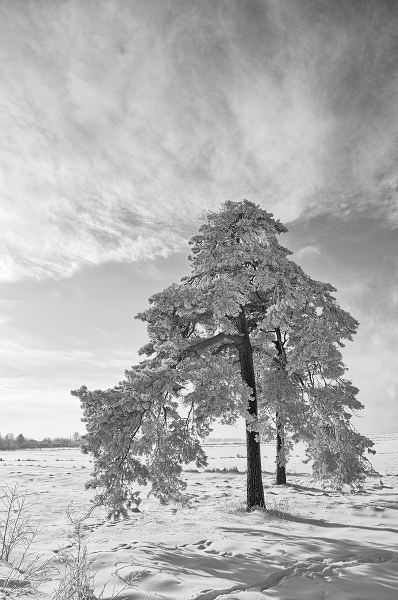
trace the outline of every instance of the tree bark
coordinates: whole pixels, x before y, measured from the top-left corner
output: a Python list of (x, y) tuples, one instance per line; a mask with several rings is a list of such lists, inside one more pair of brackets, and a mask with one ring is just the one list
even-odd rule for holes
[(277, 442), (276, 465), (276, 485), (286, 484), (286, 468), (284, 463), (284, 459), (282, 462), (281, 458), (284, 453), (284, 440), (285, 438), (283, 425), (279, 417), (278, 413), (276, 413), (277, 433)]
[[(282, 418), (280, 414), (276, 411), (276, 429), (277, 433), (276, 444), (276, 484), (279, 485), (286, 484), (286, 470), (284, 453), (285, 435), (284, 427)], [(283, 376), (285, 371), (287, 359), (286, 358), (286, 354), (279, 327), (276, 330), (276, 338), (275, 344), (278, 355), (278, 371), (280, 371), (280, 375)]]
[[(261, 449), (258, 431), (249, 431), (246, 427), (247, 465), (247, 509), (249, 510), (256, 506), (265, 507), (264, 492), (262, 479), (261, 456)], [(251, 388), (251, 396), (248, 409), (249, 414), (255, 417), (258, 415), (256, 385), (253, 358), (253, 353), (246, 321), (243, 309), (238, 318), (238, 327), (241, 334), (243, 334), (241, 342), (238, 347), (242, 380)]]

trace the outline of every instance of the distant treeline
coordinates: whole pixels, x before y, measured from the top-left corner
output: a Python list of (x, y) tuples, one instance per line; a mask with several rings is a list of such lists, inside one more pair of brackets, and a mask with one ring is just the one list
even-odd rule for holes
[(0, 451), (9, 450), (45, 448), (77, 447), (81, 446), (81, 436), (77, 431), (69, 437), (61, 437), (51, 438), (47, 437), (41, 440), (36, 440), (31, 438), (27, 438), (21, 433), (16, 436), (12, 433), (8, 433), (4, 436), (0, 435)]

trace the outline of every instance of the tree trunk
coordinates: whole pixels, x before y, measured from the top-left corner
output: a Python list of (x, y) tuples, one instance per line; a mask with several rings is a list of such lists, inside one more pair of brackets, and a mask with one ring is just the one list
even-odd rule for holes
[(276, 412), (277, 433), (276, 456), (276, 485), (286, 484), (286, 472), (285, 461), (284, 457), (282, 458), (284, 454), (284, 430), (283, 425), (277, 413)]
[[(256, 506), (265, 507), (264, 492), (262, 477), (260, 440), (258, 432), (254, 431), (249, 431), (246, 427), (247, 463), (247, 509), (249, 510)], [(249, 414), (257, 417), (257, 405), (256, 386), (253, 359), (253, 354), (244, 312), (242, 311), (238, 319), (238, 326), (240, 331), (243, 335), (242, 341), (239, 347), (239, 355), (242, 380), (251, 388), (251, 398), (248, 409)]]
[[(276, 429), (277, 433), (276, 446), (276, 485), (286, 484), (286, 460), (284, 451), (285, 437), (285, 433), (283, 421), (280, 414), (276, 413)], [(280, 329), (276, 328), (276, 338), (275, 344), (278, 355), (277, 368), (281, 377), (285, 376), (286, 372), (286, 364), (287, 362), (285, 349)]]

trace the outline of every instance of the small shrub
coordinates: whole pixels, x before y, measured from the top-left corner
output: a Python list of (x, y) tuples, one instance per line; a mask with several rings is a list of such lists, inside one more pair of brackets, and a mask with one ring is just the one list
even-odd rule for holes
[(240, 473), (240, 472), (237, 466), (234, 466), (230, 467), (216, 468), (206, 469), (205, 472), (208, 473)]
[(0, 579), (0, 589), (7, 597), (12, 593), (13, 599), (34, 591), (45, 578), (48, 567), (47, 563), (40, 564), (40, 556), (31, 553), (30, 549), (33, 541), (40, 532), (39, 527), (32, 522), (31, 512), (32, 505), (27, 494), (19, 489), (18, 485), (5, 485), (0, 486), (0, 565), (2, 573)]
[[(52, 600), (101, 600), (107, 586), (106, 584), (98, 597), (94, 593), (96, 572), (94, 568), (94, 560), (89, 557), (87, 545), (87, 539), (89, 535), (89, 529), (86, 522), (98, 506), (94, 504), (87, 513), (80, 516), (76, 515), (73, 504), (69, 504), (66, 510), (66, 516), (68, 525), (70, 529), (68, 536), (70, 543), (58, 552), (57, 557), (64, 563), (64, 572), (52, 597)], [(109, 599), (116, 600), (119, 596), (129, 586), (125, 585), (118, 593), (113, 592), (111, 596), (107, 595)]]
[(93, 509), (83, 516), (75, 516), (73, 505), (68, 505), (66, 512), (67, 521), (71, 530), (68, 536), (70, 543), (66, 548), (60, 550), (57, 556), (64, 564), (65, 571), (51, 600), (95, 600), (94, 591), (94, 583), (95, 573), (93, 569), (93, 561), (89, 558), (88, 553), (86, 539), (88, 534), (85, 526), (85, 522), (91, 514)]
[(254, 507), (250, 510), (247, 509), (247, 505), (244, 499), (242, 498), (224, 503), (223, 507), (223, 511), (229, 514), (235, 514), (239, 515), (246, 514), (251, 514), (255, 512), (262, 513), (267, 520), (288, 521), (300, 516), (297, 510), (291, 505), (291, 500), (287, 498), (273, 499), (271, 501), (267, 501), (266, 507)]

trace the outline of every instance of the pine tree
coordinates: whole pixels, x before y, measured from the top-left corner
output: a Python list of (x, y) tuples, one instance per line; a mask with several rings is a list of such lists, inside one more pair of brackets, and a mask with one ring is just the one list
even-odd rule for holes
[[(247, 386), (249, 393), (249, 400), (246, 413), (247, 475), (247, 507), (264, 506), (259, 432), (257, 427), (258, 404), (254, 363), (254, 354), (257, 350), (252, 343), (252, 337), (261, 327), (261, 323), (269, 307), (275, 302), (285, 286), (285, 279), (292, 265), (286, 258), (291, 253), (277, 242), (277, 235), (287, 230), (270, 214), (248, 201), (237, 203), (227, 202), (220, 212), (207, 214), (204, 223), (191, 241), (191, 274), (178, 286), (173, 287), (174, 298), (170, 303), (170, 290), (158, 294), (150, 300), (152, 307), (139, 316), (148, 323), (148, 331), (151, 341), (149, 352), (179, 359), (195, 361), (191, 356), (206, 352), (215, 362), (222, 355), (227, 356), (232, 365), (239, 365), (241, 382)], [(196, 388), (199, 382), (194, 379), (193, 383)], [(171, 342), (175, 345), (171, 352), (170, 346)], [(186, 303), (181, 307), (182, 297)], [(207, 388), (213, 385), (208, 381)]]
[[(357, 469), (344, 469), (338, 478), (335, 470), (333, 476), (335, 482), (354, 484), (367, 471), (372, 472), (372, 467), (363, 456), (364, 450), (373, 446), (373, 442), (357, 433), (350, 423), (353, 411), (364, 409), (356, 397), (358, 391), (344, 376), (346, 369), (339, 348), (343, 348), (346, 340), (352, 340), (359, 324), (350, 314), (339, 307), (333, 294), (336, 290), (329, 284), (315, 281), (302, 274), (301, 281), (301, 301), (297, 298), (286, 303), (282, 313), (277, 306), (271, 307), (268, 312), (264, 348), (276, 348), (274, 357), (265, 351), (261, 355), (260, 385), (267, 397), (262, 414), (263, 429), (269, 430), (272, 422), (269, 415), (274, 415), (273, 428), (277, 443), (276, 483), (286, 483), (286, 464), (291, 444), (285, 442), (287, 430), (295, 441), (303, 441), (309, 444), (308, 454), (314, 459), (314, 475), (325, 479), (327, 473), (333, 472), (322, 463), (320, 447), (324, 444), (326, 449), (332, 443), (331, 432), (340, 437), (340, 443), (334, 446), (334, 459), (336, 463), (346, 463), (345, 453), (351, 455), (350, 443), (355, 440)], [(323, 435), (327, 429), (329, 437)]]
[[(260, 428), (266, 429), (270, 410), (274, 411), (278, 446), (278, 477), (282, 477), (286, 462), (285, 428), (302, 438), (314, 439), (311, 400), (315, 395), (308, 391), (306, 368), (317, 356), (322, 361), (323, 337), (332, 320), (315, 320), (319, 312), (334, 315), (338, 313), (336, 302), (330, 295), (332, 286), (312, 281), (289, 257), (290, 251), (279, 244), (277, 237), (287, 229), (269, 213), (247, 200), (240, 202), (226, 202), (220, 211), (205, 213), (204, 222), (191, 241), (191, 273), (178, 284), (174, 284), (149, 299), (149, 308), (137, 316), (147, 324), (149, 341), (140, 351), (146, 358), (125, 373), (125, 380), (111, 390), (90, 392), (84, 386), (73, 393), (81, 398), (87, 430), (83, 447), (94, 455), (94, 474), (87, 486), (102, 489), (101, 501), (109, 505), (114, 515), (120, 515), (139, 502), (138, 492), (130, 492), (130, 484), (152, 484), (152, 492), (162, 501), (180, 497), (185, 485), (181, 476), (182, 464), (195, 460), (199, 468), (206, 465), (206, 457), (200, 443), (208, 436), (215, 421), (232, 424), (242, 415), (246, 421), (247, 465), (247, 508), (265, 505), (261, 471)], [(351, 336), (357, 324), (348, 318), (332, 328), (327, 339), (330, 347)], [(265, 409), (259, 417), (259, 404)]]

